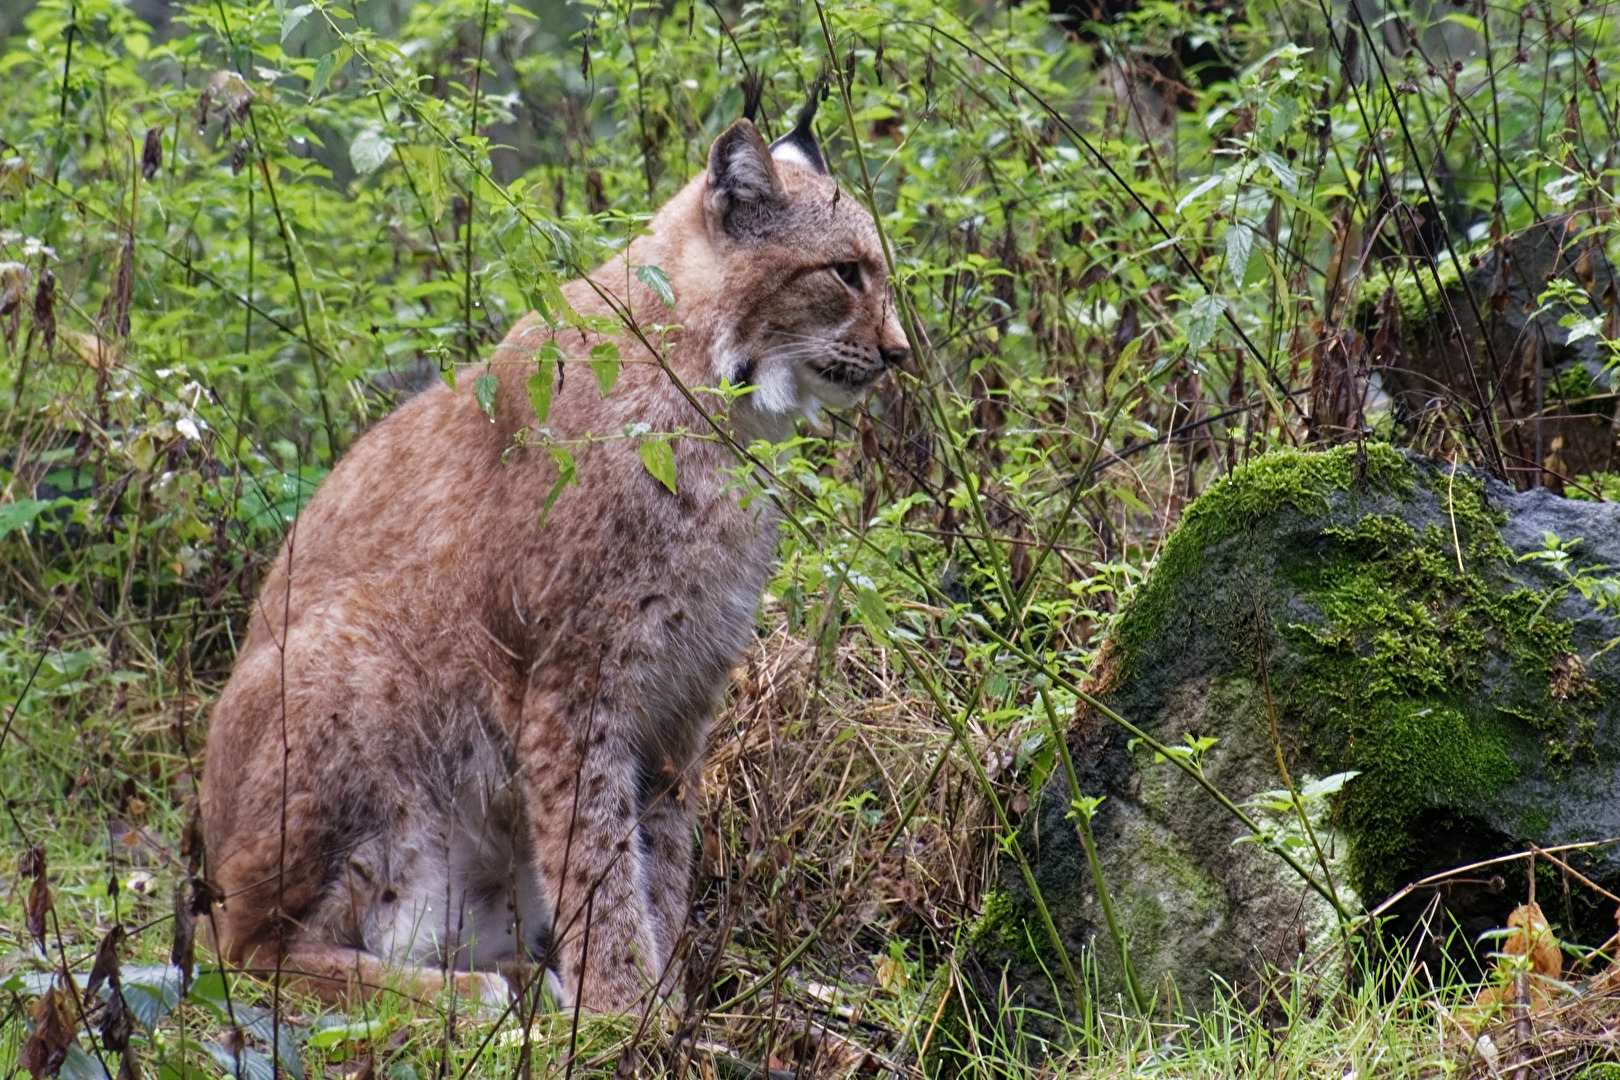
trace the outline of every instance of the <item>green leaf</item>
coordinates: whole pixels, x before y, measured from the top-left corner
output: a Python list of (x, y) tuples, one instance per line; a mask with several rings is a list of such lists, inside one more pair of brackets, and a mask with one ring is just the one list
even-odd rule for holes
[(593, 347), (590, 353), (591, 357), (590, 364), (598, 382), (601, 395), (605, 397), (609, 394), (616, 382), (619, 375), (621, 360), (618, 345), (613, 342), (604, 342)]
[(309, 86), (308, 95), (311, 99), (318, 97), (326, 89), (337, 66), (337, 51), (332, 51), (321, 56), (317, 63)]
[(1306, 780), (1301, 789), (1301, 796), (1305, 801), (1318, 800), (1337, 793), (1342, 790), (1346, 783), (1361, 774), (1357, 771), (1351, 770), (1312, 780)]
[(1299, 189), (1299, 181), (1298, 174), (1276, 153), (1269, 151), (1265, 151), (1258, 155), (1259, 162), (1272, 173), (1286, 191), (1292, 194), (1297, 194)]
[(28, 526), (44, 511), (54, 506), (55, 502), (32, 499), (22, 499), (0, 506), (0, 537), (4, 537), (11, 532)]
[(1276, 142), (1287, 135), (1299, 113), (1298, 101), (1293, 97), (1284, 95), (1274, 99), (1271, 105), (1271, 114), (1266, 126), (1266, 136), (1269, 141)]
[(1234, 280), (1242, 284), (1253, 248), (1254, 236), (1253, 229), (1246, 225), (1234, 223), (1225, 230), (1224, 237), (1227, 271)]
[(1187, 324), (1187, 336), (1189, 348), (1194, 352), (1202, 351), (1211, 341), (1223, 310), (1223, 304), (1218, 296), (1207, 294), (1198, 299), (1191, 307)]
[(280, 41), (284, 44), (293, 31), (314, 9), (312, 4), (304, 4), (284, 12), (281, 17), (280, 34)]
[(373, 173), (386, 162), (393, 151), (394, 142), (377, 129), (369, 128), (357, 133), (349, 147), (350, 160), (357, 173), (363, 176)]
[(1176, 206), (1176, 211), (1179, 215), (1186, 207), (1200, 196), (1220, 184), (1225, 178), (1225, 173), (1217, 173), (1206, 178), (1193, 188), (1179, 200)]
[(364, 1020), (325, 1027), (313, 1032), (307, 1040), (307, 1045), (319, 1049), (324, 1049), (348, 1042), (374, 1041), (389, 1034), (402, 1021), (394, 1019)]
[(636, 269), (636, 276), (655, 293), (667, 308), (673, 309), (675, 305), (675, 300), (672, 288), (666, 275), (659, 267), (652, 265), (642, 265)]
[(494, 423), (495, 396), (499, 386), (498, 378), (492, 374), (486, 373), (475, 380), (473, 388), (475, 397), (480, 407)]
[(546, 423), (552, 401), (555, 379), (556, 359), (542, 358), (539, 362), (539, 371), (534, 375), (530, 376), (526, 383), (529, 400), (535, 413), (537, 423), (542, 426)]
[(638, 454), (647, 471), (673, 494), (677, 491), (675, 460), (672, 447), (667, 439), (659, 438), (649, 438), (642, 441), (638, 448)]
[(985, 679), (984, 692), (987, 699), (992, 702), (998, 702), (1004, 699), (1010, 688), (1010, 681), (1005, 673), (997, 671), (992, 673)]
[(1091, 821), (1106, 796), (1086, 797), (1072, 798), (1070, 812), (1066, 816), (1072, 819), (1077, 817), (1087, 822)]
[(862, 620), (874, 637), (886, 637), (893, 628), (884, 599), (874, 589), (864, 586), (856, 586), (856, 606)]
[(550, 512), (565, 487), (576, 479), (577, 472), (574, 458), (570, 452), (560, 447), (552, 447), (549, 452), (559, 471), (558, 477), (548, 495), (538, 519), (538, 528), (543, 529)]
[(417, 189), (424, 192), (434, 222), (441, 220), (449, 198), (449, 192), (445, 177), (445, 156), (442, 150), (435, 146), (412, 145), (398, 147)]

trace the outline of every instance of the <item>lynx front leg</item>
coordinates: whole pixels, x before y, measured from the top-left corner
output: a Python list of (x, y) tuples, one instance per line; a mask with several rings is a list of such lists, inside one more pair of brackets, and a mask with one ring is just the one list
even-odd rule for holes
[(667, 994), (678, 986), (678, 968), (682, 958), (674, 954), (690, 918), (694, 829), (702, 764), (700, 756), (678, 773), (672, 767), (654, 778), (647, 787), (641, 827), (650, 912), (660, 955), (672, 961), (660, 990)]
[(653, 928), (640, 845), (636, 842), (638, 769), (629, 710), (617, 710), (602, 701), (572, 702), (559, 693), (530, 694), (517, 743), (529, 820), (543, 889), (554, 915), (549, 959), (557, 971), (566, 997), (597, 1013), (633, 1010), (658, 980), (666, 959)]

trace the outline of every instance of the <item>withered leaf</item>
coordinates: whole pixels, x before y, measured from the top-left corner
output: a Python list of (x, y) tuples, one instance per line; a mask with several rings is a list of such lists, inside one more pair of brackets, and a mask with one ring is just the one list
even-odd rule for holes
[(66, 995), (53, 986), (35, 1002), (30, 1011), (34, 1024), (34, 1030), (22, 1047), (17, 1060), (17, 1067), (28, 1071), (34, 1080), (44, 1076), (55, 1076), (61, 1068), (69, 1048), (78, 1039), (72, 1004)]
[(1596, 236), (1589, 238), (1572, 264), (1572, 272), (1574, 277), (1589, 295), (1595, 293), (1597, 283), (1594, 262), (1594, 253), (1597, 249)]
[(98, 947), (87, 982), (85, 993), (87, 997), (95, 994), (105, 982), (116, 989), (119, 985), (120, 971), (120, 964), (118, 952), (125, 938), (125, 931), (121, 925), (115, 925), (103, 938)]
[(1395, 290), (1391, 287), (1386, 289), (1376, 304), (1374, 312), (1378, 327), (1373, 337), (1371, 351), (1375, 365), (1381, 368), (1397, 366), (1401, 356), (1399, 317), (1399, 302)]
[(146, 133), (142, 156), (142, 174), (144, 179), (150, 181), (160, 169), (162, 164), (162, 148), (161, 129), (155, 126), (148, 129)]
[(1505, 250), (1500, 250), (1497, 254), (1493, 270), (1488, 285), (1490, 303), (1494, 311), (1500, 315), (1505, 311), (1508, 299), (1509, 264), (1511, 260)]
[(35, 293), (33, 305), (33, 320), (42, 337), (45, 348), (48, 354), (55, 342), (56, 326), (54, 311), (55, 293), (55, 276), (49, 269), (43, 269)]
[(196, 124), (199, 133), (203, 132), (206, 128), (209, 108), (212, 100), (213, 92), (212, 81), (201, 92), (198, 97), (197, 106)]
[(9, 315), (21, 305), (30, 277), (28, 266), (19, 262), (0, 262), (0, 316)]
[(208, 109), (216, 101), (222, 102), (233, 120), (241, 121), (255, 96), (252, 89), (238, 72), (226, 68), (214, 72), (198, 100), (200, 123), (205, 123)]
[(121, 990), (115, 987), (102, 1010), (99, 1025), (99, 1031), (103, 1047), (109, 1052), (124, 1054), (128, 1052), (130, 1039), (135, 1029), (134, 1021)]
[(10, 156), (0, 160), (0, 194), (20, 194), (27, 190), (31, 177), (27, 160), (20, 156)]
[(204, 845), (200, 807), (195, 797), (188, 797), (189, 812), (180, 843), (180, 852), (186, 858), (189, 876), (195, 877), (199, 870), (204, 856)]
[(868, 460), (876, 460), (881, 457), (881, 450), (874, 425), (868, 416), (862, 415), (858, 424), (862, 453), (863, 457)]
[(29, 281), (29, 270), (25, 264), (17, 262), (2, 262), (0, 266), (0, 318), (5, 320), (3, 333), (9, 348), (14, 348), (18, 329), (22, 306)]
[(1137, 337), (1140, 327), (1135, 300), (1127, 300), (1121, 309), (1112, 338), (1112, 344), (1115, 350), (1121, 350)]
[(42, 953), (47, 953), (46, 938), (46, 919), (51, 907), (51, 897), (46, 874), (46, 858), (43, 844), (34, 844), (23, 856), (19, 862), (19, 875), (32, 880), (25, 904), (26, 923), (30, 934)]
[(112, 288), (104, 299), (99, 312), (98, 323), (102, 336), (123, 338), (128, 336), (130, 326), (129, 313), (132, 300), (134, 247), (133, 236), (126, 237), (115, 274)]
[(170, 957), (171, 963), (182, 970), (182, 987), (189, 990), (194, 966), (196, 918), (190, 884), (190, 878), (176, 882), (173, 901), (173, 920), (174, 926)]

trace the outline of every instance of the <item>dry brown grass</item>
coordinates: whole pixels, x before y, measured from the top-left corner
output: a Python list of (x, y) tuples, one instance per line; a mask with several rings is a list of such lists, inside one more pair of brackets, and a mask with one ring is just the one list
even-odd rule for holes
[[(851, 633), (824, 659), (810, 643), (780, 626), (759, 641), (739, 670), (727, 708), (717, 722), (705, 776), (701, 850), (695, 892), (698, 947), (689, 988), (721, 1008), (701, 1026), (709, 1046), (764, 1047), (758, 1060), (820, 1076), (839, 1076), (882, 1067), (909, 1074), (891, 1055), (919, 1017), (897, 1017), (898, 991), (918, 975), (918, 960), (938, 958), (976, 908), (994, 863), (992, 815), (944, 718), (897, 671), (898, 658)], [(940, 754), (952, 755), (933, 776)]]
[[(732, 934), (768, 956), (799, 942), (832, 915), (806, 960), (841, 968), (845, 978), (873, 971), (869, 954), (885, 952), (896, 935), (933, 944), (948, 938), (963, 918), (973, 914), (991, 866), (991, 815), (963, 762), (948, 761), (927, 791), (921, 790), (941, 753), (954, 752), (949, 726), (895, 668), (895, 657), (850, 636), (818, 670), (816, 648), (779, 627), (757, 644), (738, 673), (728, 707), (718, 722), (704, 781), (703, 839), (697, 894), (709, 927), (721, 926), (731, 911)], [(885, 851), (885, 844), (919, 792), (921, 798), (904, 830)]]

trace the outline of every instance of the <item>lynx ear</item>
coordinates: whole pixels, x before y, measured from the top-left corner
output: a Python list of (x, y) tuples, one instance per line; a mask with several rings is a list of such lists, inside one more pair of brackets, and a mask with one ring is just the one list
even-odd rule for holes
[(740, 119), (719, 135), (709, 153), (707, 207), (728, 232), (748, 231), (748, 222), (779, 207), (784, 201), (784, 192), (772, 160), (771, 153), (755, 126), (746, 119)]
[(822, 175), (827, 175), (829, 171), (818, 142), (813, 132), (812, 123), (820, 101), (824, 84), (819, 80), (809, 99), (799, 113), (794, 128), (786, 135), (773, 142), (770, 146), (771, 156), (778, 161), (792, 161), (805, 166)]

